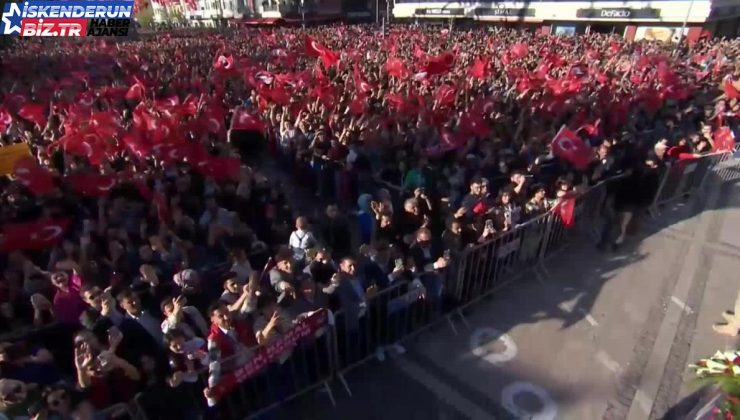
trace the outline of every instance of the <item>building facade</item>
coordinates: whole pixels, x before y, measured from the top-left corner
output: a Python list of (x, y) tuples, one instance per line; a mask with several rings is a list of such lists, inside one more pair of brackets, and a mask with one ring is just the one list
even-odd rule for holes
[(180, 26), (210, 27), (237, 24), (241, 22), (260, 24), (275, 24), (281, 22), (299, 22), (304, 19), (309, 20), (324, 16), (333, 16), (339, 18), (341, 14), (341, 0), (155, 0), (153, 4), (154, 22), (158, 24), (168, 24)]
[(690, 41), (709, 34), (738, 36), (738, 18), (740, 14), (740, 0), (663, 0), (641, 1), (605, 0), (597, 1), (571, 1), (549, 0), (486, 2), (441, 2), (421, 0), (395, 0), (393, 18), (408, 20), (483, 23), (523, 28), (546, 33), (567, 34), (594, 32), (617, 33), (629, 40), (649, 39), (675, 41), (686, 35)]

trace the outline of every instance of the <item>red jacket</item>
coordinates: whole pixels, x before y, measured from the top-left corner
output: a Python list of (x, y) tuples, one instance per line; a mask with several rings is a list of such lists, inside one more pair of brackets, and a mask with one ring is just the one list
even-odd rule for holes
[[(220, 352), (220, 358), (226, 358), (235, 354), (235, 348), (233, 339), (222, 331), (216, 324), (212, 324), (208, 338), (208, 342), (213, 342)], [(238, 341), (248, 348), (257, 346), (256, 336), (253, 330), (252, 323), (244, 320), (238, 320), (233, 323), (232, 327), (236, 334), (236, 337)]]

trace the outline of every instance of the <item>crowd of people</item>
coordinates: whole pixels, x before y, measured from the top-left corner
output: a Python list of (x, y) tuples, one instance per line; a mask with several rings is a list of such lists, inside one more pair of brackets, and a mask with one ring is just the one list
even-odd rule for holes
[[(388, 286), (402, 281), (423, 288), (425, 300), (443, 295), (447, 268), (466, 247), (486, 241), (550, 210), (562, 198), (618, 174), (628, 175), (615, 192), (618, 218), (605, 232), (600, 246), (617, 246), (624, 241), (630, 216), (648, 203), (657, 188), (658, 174), (667, 162), (709, 153), (716, 149), (714, 134), (724, 127), (739, 132), (740, 41), (703, 39), (677, 48), (657, 42), (626, 42), (616, 35), (589, 34), (565, 37), (486, 27), (463, 31), (398, 25), (384, 35), (371, 26), (335, 26), (148, 35), (140, 40), (22, 40), (2, 51), (0, 81), (0, 146), (27, 145), (31, 153), (1, 178), (0, 328), (5, 334), (0, 350), (0, 417), (95, 418), (99, 411), (142, 392), (154, 418), (191, 418), (201, 403), (185, 395), (204, 395), (203, 371), (213, 380), (249, 359), (250, 351), (276, 340), (298, 320), (323, 309), (344, 311), (354, 323), (366, 316), (368, 301)], [(591, 153), (586, 165), (577, 165), (552, 153), (550, 142), (563, 125), (578, 134)], [(318, 211), (301, 214), (275, 169), (264, 162), (275, 160), (277, 169), (316, 200), (299, 206)]]

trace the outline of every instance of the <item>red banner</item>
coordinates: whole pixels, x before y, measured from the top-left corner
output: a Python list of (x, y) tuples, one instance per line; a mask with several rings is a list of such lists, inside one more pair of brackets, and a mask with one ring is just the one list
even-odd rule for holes
[(243, 366), (222, 376), (219, 383), (209, 389), (209, 405), (212, 401), (217, 401), (233, 390), (239, 384), (243, 383), (256, 375), (264, 369), (271, 363), (278, 360), (281, 355), (295, 347), (300, 340), (312, 336), (327, 323), (328, 315), (327, 310), (321, 310), (297, 323), (276, 341), (269, 345), (264, 347), (260, 347), (256, 354)]

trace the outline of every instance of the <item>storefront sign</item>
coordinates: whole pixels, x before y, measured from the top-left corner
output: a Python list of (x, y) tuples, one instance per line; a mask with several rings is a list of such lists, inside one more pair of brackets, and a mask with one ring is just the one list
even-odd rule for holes
[(577, 17), (581, 18), (600, 19), (658, 19), (660, 16), (660, 9), (653, 9), (645, 8), (641, 9), (619, 8), (605, 8), (601, 9), (577, 9)]
[(475, 8), (475, 15), (480, 16), (489, 16), (512, 17), (531, 17), (535, 15), (535, 10), (527, 8)]
[(416, 15), (437, 16), (453, 16), (464, 15), (464, 8), (428, 8), (426, 9), (416, 9), (415, 12)]

